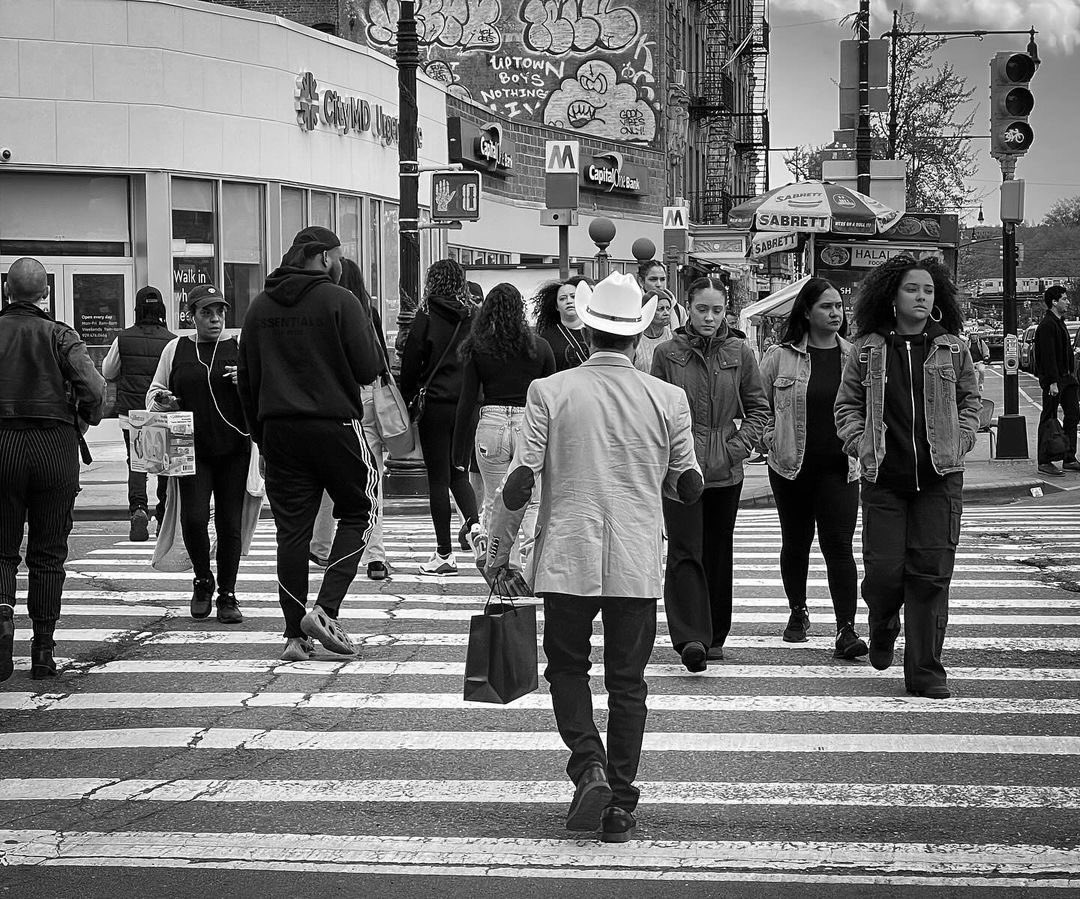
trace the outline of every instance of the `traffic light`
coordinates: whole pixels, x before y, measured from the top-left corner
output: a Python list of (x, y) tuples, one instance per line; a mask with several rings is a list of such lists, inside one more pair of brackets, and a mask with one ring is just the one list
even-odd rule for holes
[(1022, 52), (998, 52), (991, 61), (991, 102), (990, 121), (991, 155), (999, 160), (1018, 158), (1026, 153), (1034, 140), (1034, 135), (1027, 118), (1034, 107), (1034, 98), (1028, 85), (1035, 73), (1037, 64), (1030, 54)]

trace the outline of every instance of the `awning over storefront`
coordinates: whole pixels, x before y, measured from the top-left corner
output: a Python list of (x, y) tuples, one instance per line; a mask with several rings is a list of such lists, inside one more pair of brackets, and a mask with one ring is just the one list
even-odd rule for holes
[(740, 313), (740, 329), (746, 332), (748, 340), (753, 348), (758, 346), (758, 329), (754, 320), (764, 316), (779, 318), (786, 317), (790, 312), (795, 298), (803, 286), (810, 280), (810, 276), (806, 276), (743, 308)]

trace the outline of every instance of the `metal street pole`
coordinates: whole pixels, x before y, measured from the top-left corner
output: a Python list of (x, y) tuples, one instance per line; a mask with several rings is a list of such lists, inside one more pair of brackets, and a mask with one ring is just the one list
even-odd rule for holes
[(856, 139), (857, 190), (866, 195), (871, 194), (871, 137), (869, 107), (869, 82), (870, 0), (861, 0), (857, 22), (859, 81), (859, 109)]
[(399, 157), (399, 262), (400, 308), (415, 310), (418, 304), (420, 279), (419, 218), (418, 194), (419, 176), (417, 137), (418, 117), (416, 93), (416, 73), (419, 63), (418, 35), (415, 14), (415, 0), (400, 0), (396, 56), (398, 72), (399, 114), (400, 124), (398, 137)]

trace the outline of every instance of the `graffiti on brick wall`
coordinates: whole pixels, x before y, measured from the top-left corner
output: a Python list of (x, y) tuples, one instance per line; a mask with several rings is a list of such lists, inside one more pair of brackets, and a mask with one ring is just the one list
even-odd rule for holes
[[(654, 56), (658, 4), (621, 0), (417, 0), (416, 13), (425, 73), (447, 85), (449, 92), (478, 102), (493, 112), (510, 118), (566, 128), (584, 135), (645, 144), (657, 142), (660, 108)], [(398, 0), (369, 0), (361, 8), (363, 39), (374, 48), (391, 53), (396, 42)]]

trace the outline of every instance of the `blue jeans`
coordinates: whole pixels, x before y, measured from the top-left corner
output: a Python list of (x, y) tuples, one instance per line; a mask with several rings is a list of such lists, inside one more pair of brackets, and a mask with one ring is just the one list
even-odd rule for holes
[[(521, 428), (524, 412), (524, 407), (484, 405), (481, 410), (475, 438), (476, 459), (484, 484), (484, 502), (481, 511), (481, 526), (486, 532), (489, 526), (494, 500), (509, 470), (512, 460), (521, 440)], [(531, 561), (539, 504), (540, 487), (537, 483), (525, 512), (511, 564), (518, 566), (518, 553), (525, 578), (531, 582)]]

